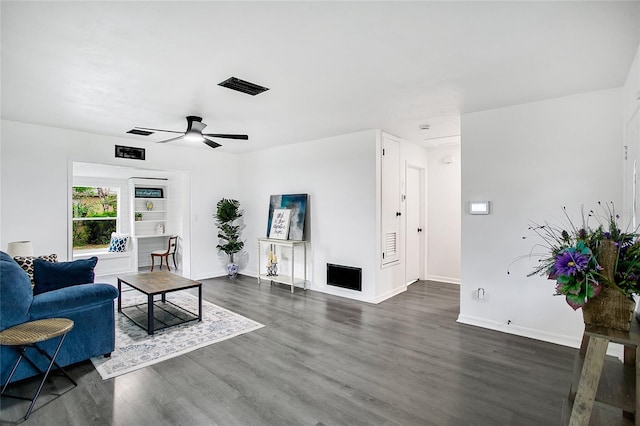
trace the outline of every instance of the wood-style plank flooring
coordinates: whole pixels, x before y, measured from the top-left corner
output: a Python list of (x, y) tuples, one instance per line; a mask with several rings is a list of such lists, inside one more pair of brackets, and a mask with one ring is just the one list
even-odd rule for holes
[[(241, 277), (234, 282), (223, 278), (202, 281), (205, 299), (264, 324), (264, 328), (104, 382), (88, 360), (66, 369), (80, 383), (78, 387), (54, 398), (51, 394), (68, 388), (66, 380), (58, 378), (46, 386), (30, 418), (23, 424), (42, 425), (346, 425), (555, 425), (560, 423), (563, 404), (569, 390), (573, 360), (576, 350), (560, 346), (456, 323), (459, 306), (459, 286), (434, 282), (416, 282), (404, 293), (377, 305), (373, 305), (299, 289), (291, 295), (288, 286), (263, 284), (259, 287), (255, 278)], [(5, 424), (20, 423), (29, 403), (3, 398), (0, 422)], [(15, 392), (26, 392), (35, 383), (31, 380), (12, 387)]]

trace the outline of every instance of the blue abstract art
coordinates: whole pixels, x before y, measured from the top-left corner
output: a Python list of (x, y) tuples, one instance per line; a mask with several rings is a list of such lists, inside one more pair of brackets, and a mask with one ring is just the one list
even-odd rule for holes
[(285, 195), (271, 195), (270, 200), (268, 222), (266, 235), (268, 236), (270, 231), (273, 217), (273, 213), (275, 209), (291, 209), (291, 220), (288, 240), (303, 241), (306, 239), (305, 232), (305, 221), (308, 196), (307, 194), (287, 194)]

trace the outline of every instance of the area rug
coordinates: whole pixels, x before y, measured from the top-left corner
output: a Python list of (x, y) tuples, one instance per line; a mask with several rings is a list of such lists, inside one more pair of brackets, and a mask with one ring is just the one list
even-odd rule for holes
[[(204, 300), (202, 300), (202, 322), (195, 321), (177, 325), (157, 331), (151, 336), (125, 316), (116, 312), (115, 349), (110, 358), (98, 357), (90, 359), (103, 380), (115, 377), (189, 352), (194, 350), (262, 328), (261, 324)], [(167, 294), (167, 300), (192, 312), (197, 312), (198, 297), (185, 292), (176, 292)], [(136, 291), (127, 291), (123, 296), (123, 307), (145, 302), (147, 297)]]

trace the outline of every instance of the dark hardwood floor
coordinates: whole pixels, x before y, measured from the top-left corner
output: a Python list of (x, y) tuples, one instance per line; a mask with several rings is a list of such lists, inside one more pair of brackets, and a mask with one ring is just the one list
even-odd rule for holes
[[(241, 277), (235, 283), (223, 278), (202, 281), (205, 299), (264, 324), (264, 328), (104, 382), (88, 360), (66, 369), (79, 383), (78, 387), (53, 398), (52, 392), (63, 392), (69, 385), (63, 378), (56, 378), (46, 386), (33, 414), (24, 424), (43, 425), (480, 425), (555, 425), (560, 423), (563, 404), (569, 390), (573, 360), (576, 350), (560, 346), (456, 323), (459, 303), (459, 286), (434, 282), (416, 282), (406, 292), (377, 305), (366, 304), (311, 291), (290, 293), (288, 286), (263, 284), (259, 287), (255, 278)], [(0, 420), (4, 424), (20, 422), (28, 403), (3, 398)], [(32, 380), (13, 386), (13, 391), (26, 392), (34, 386)]]

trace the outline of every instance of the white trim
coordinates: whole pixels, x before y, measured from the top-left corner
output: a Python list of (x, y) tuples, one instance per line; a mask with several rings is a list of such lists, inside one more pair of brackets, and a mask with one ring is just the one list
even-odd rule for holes
[(460, 278), (453, 277), (449, 277), (434, 275), (427, 275), (427, 280), (431, 281), (435, 281), (447, 283), (460, 285), (462, 283), (461, 282)]
[(406, 291), (407, 289), (407, 285), (403, 285), (395, 289), (390, 290), (376, 297), (373, 303), (377, 304), (382, 302), (394, 296)]
[(460, 314), (456, 322), (460, 323), (489, 329), (544, 341), (571, 347), (578, 348), (581, 342), (581, 336), (571, 336), (554, 333), (538, 329), (534, 329), (496, 321), (488, 320), (484, 318), (477, 317)]
[[(459, 323), (474, 326), (534, 339), (579, 349), (581, 342), (581, 336), (569, 335), (564, 335), (550, 332), (543, 330), (530, 328), (512, 324), (489, 320), (482, 318), (459, 314), (457, 321)], [(622, 345), (614, 344), (610, 344), (606, 354), (623, 359), (623, 349)]]
[(82, 259), (95, 256), (101, 258), (116, 258), (131, 257), (134, 251), (114, 252), (110, 252), (106, 250), (104, 251), (75, 251), (73, 255), (74, 260), (78, 259)]

